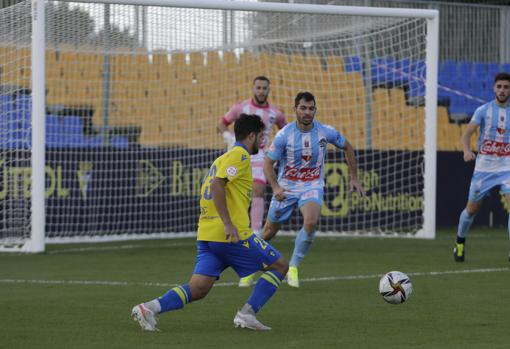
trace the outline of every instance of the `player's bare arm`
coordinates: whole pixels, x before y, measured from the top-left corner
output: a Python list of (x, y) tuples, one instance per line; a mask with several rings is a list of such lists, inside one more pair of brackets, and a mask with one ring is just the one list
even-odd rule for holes
[(264, 173), (266, 177), (268, 182), (271, 186), (273, 193), (275, 197), (278, 201), (283, 201), (285, 198), (284, 188), (279, 185), (277, 181), (277, 178), (276, 173), (274, 168), (275, 160), (273, 160), (266, 156), (264, 163)]
[(354, 149), (350, 143), (346, 139), (343, 149), (346, 155), (346, 160), (348, 165), (350, 176), (350, 191), (356, 191), (359, 195), (364, 196), (365, 192), (361, 184), (358, 179), (357, 174), (357, 163), (354, 151)]
[(477, 157), (471, 149), (471, 145), (470, 144), (472, 135), (474, 134), (479, 126), (477, 124), (473, 123), (469, 123), (462, 135), (461, 138), (462, 145), (463, 149), (463, 157), (465, 162), (469, 162), (474, 160)]
[(228, 181), (227, 179), (221, 178), (216, 177), (213, 181), (211, 185), (212, 197), (214, 204), (222, 221), (224, 225), (225, 233), (225, 239), (235, 243), (239, 241), (237, 229), (232, 223), (230, 215), (228, 211), (226, 200), (226, 193), (225, 188)]

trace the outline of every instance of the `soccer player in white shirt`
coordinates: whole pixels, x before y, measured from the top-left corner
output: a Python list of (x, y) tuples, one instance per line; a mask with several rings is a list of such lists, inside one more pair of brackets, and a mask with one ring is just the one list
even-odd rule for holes
[[(465, 162), (476, 160), (475, 167), (470, 186), (467, 205), (460, 216), (454, 253), (454, 261), (463, 262), (465, 258), (465, 248), (466, 236), (473, 222), (474, 218), (481, 207), (483, 199), (493, 187), (499, 186), (501, 191), (510, 207), (510, 108), (509, 104), (510, 90), (510, 74), (501, 72), (495, 76), (493, 89), (495, 94), (495, 99), (477, 108), (462, 136), (463, 156)], [(472, 136), (480, 127), (480, 133), (478, 141), (478, 156), (471, 150), (470, 141)], [(510, 233), (510, 218), (509, 217), (508, 227)]]
[[(299, 287), (298, 272), (298, 266), (307, 253), (315, 237), (316, 225), (318, 221), (323, 200), (324, 190), (324, 161), (327, 151), (327, 143), (331, 144), (344, 151), (350, 175), (350, 190), (356, 190), (360, 195), (364, 195), (364, 191), (357, 177), (357, 167), (355, 154), (352, 145), (334, 127), (322, 124), (315, 120), (316, 108), (315, 96), (308, 92), (300, 92), (295, 99), (296, 121), (289, 124), (278, 132), (266, 154), (264, 169), (267, 179), (273, 190), (273, 195), (263, 233), (264, 240), (270, 240), (278, 231), (282, 223), (287, 221), (297, 206), (303, 215), (303, 226), (296, 236), (294, 251), (291, 258), (287, 282), (291, 287)], [(274, 167), (275, 162), (279, 162), (278, 179)]]
[[(263, 170), (264, 162), (264, 157), (266, 149), (269, 145), (269, 137), (274, 124), (280, 129), (286, 125), (286, 118), (282, 111), (277, 107), (272, 105), (268, 102), (268, 98), (270, 91), (270, 80), (264, 76), (257, 76), (253, 81), (253, 97), (235, 104), (221, 119), (217, 127), (218, 130), (222, 135), (229, 149), (235, 140), (228, 128), (228, 126), (237, 120), (241, 114), (252, 114), (260, 116), (265, 126), (262, 142), (260, 146), (259, 152), (251, 157), (251, 161), (253, 181), (253, 186), (252, 201), (250, 211), (251, 229), (258, 237), (261, 233), (264, 211), (264, 196), (267, 183)], [(250, 286), (255, 282), (252, 275), (241, 279), (239, 283), (239, 287), (246, 287)]]

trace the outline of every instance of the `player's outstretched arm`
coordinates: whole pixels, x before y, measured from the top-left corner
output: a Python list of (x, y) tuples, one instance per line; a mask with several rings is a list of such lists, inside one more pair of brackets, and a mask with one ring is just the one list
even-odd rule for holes
[(225, 233), (226, 240), (236, 244), (239, 240), (237, 229), (233, 224), (227, 207), (225, 187), (228, 181), (228, 180), (224, 178), (220, 178), (216, 177), (213, 181), (211, 185), (212, 198), (217, 211), (224, 225)]
[(358, 179), (357, 174), (357, 162), (353, 147), (346, 139), (344, 145), (344, 149), (346, 156), (346, 160), (349, 168), (350, 178), (350, 190), (355, 191), (362, 196), (366, 194), (361, 184)]
[(472, 136), (476, 131), (479, 126), (475, 123), (469, 123), (463, 133), (461, 137), (461, 141), (463, 149), (463, 157), (465, 162), (469, 162), (475, 159), (477, 157), (471, 149), (470, 141)]

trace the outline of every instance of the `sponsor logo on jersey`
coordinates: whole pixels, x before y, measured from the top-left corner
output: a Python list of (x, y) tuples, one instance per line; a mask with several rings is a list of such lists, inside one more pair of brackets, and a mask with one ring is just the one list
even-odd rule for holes
[(510, 143), (499, 142), (490, 140), (485, 140), (482, 144), (480, 148), (480, 154), (486, 155), (501, 156), (510, 156)]
[(301, 169), (286, 166), (284, 171), (283, 178), (294, 181), (312, 181), (320, 178), (321, 167), (309, 168), (299, 168)]
[(498, 127), (497, 129), (497, 133), (501, 135), (505, 133), (505, 129)]
[(310, 141), (307, 139), (305, 139), (303, 143), (303, 146), (301, 158), (305, 161), (310, 161), (312, 157), (312, 150), (310, 147)]
[(227, 175), (231, 177), (235, 176), (236, 175), (238, 171), (236, 167), (232, 166), (231, 166), (226, 169), (226, 171)]

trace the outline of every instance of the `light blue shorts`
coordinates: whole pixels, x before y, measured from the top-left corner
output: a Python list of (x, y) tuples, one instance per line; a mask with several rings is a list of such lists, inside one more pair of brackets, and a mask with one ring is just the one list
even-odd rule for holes
[(296, 207), (300, 208), (305, 204), (309, 202), (316, 202), (320, 206), (322, 206), (323, 198), (324, 193), (322, 189), (312, 188), (313, 189), (299, 191), (285, 192), (286, 198), (282, 201), (278, 201), (273, 195), (268, 212), (268, 218), (271, 222), (278, 223), (282, 223), (287, 221)]
[(197, 255), (195, 267), (193, 274), (200, 274), (215, 277), (219, 279), (220, 274), (228, 267), (232, 267), (237, 274), (241, 277), (245, 277), (270, 265), (275, 263), (281, 256), (280, 252), (273, 247), (267, 242), (253, 234), (248, 239), (240, 241), (237, 243), (229, 243), (202, 241), (197, 241)]
[(504, 196), (505, 195), (510, 193), (510, 172), (481, 172), (475, 171), (472, 178), (469, 191), (469, 195), (468, 197), (469, 201), (479, 201), (483, 199), (489, 192), (493, 188), (500, 185), (500, 190)]

